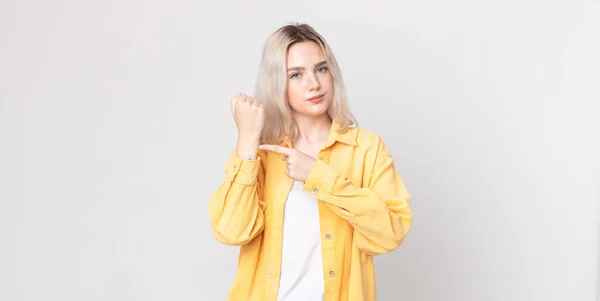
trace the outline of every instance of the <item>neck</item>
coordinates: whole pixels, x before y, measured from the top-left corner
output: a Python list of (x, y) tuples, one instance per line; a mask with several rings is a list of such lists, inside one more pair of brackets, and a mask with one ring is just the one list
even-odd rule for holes
[(330, 131), (332, 122), (330, 118), (327, 114), (323, 114), (317, 117), (307, 116), (295, 116), (294, 118), (296, 125), (298, 129), (299, 137), (298, 135), (297, 140), (308, 142), (310, 143), (328, 139)]

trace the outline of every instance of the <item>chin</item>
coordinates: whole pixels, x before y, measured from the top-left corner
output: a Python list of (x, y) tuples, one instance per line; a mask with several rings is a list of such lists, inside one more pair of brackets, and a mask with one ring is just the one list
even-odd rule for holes
[(327, 110), (322, 110), (324, 111), (315, 111), (307, 113), (306, 115), (312, 117), (319, 117), (327, 114)]
[(321, 115), (326, 114), (329, 107), (329, 103), (323, 102), (315, 105), (312, 104), (304, 109), (302, 113), (306, 114), (307, 115), (316, 117)]

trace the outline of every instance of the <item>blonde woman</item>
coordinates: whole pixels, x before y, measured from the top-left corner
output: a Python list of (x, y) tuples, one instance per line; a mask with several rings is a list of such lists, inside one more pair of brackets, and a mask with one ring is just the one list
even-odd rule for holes
[(392, 251), (400, 246), (412, 225), (410, 197), (397, 172), (388, 150), (378, 135), (356, 126), (356, 122), (348, 107), (344, 85), (338, 64), (326, 40), (308, 24), (293, 24), (277, 29), (268, 39), (264, 47), (255, 98), (240, 93), (232, 99), (232, 114), (238, 129), (237, 144), (225, 166), (226, 178), (210, 198), (209, 209), (212, 229), (217, 240), (227, 245), (240, 246), (237, 272), (228, 299), (234, 301), (257, 301), (376, 300), (375, 274), (373, 256)]

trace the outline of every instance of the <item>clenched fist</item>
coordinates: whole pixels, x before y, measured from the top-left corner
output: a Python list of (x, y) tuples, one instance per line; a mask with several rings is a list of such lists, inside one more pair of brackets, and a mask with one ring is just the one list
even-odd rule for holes
[(232, 98), (232, 105), (231, 109), (234, 120), (238, 129), (238, 136), (251, 139), (259, 139), (264, 125), (264, 113), (262, 104), (260, 104), (251, 97), (241, 93)]

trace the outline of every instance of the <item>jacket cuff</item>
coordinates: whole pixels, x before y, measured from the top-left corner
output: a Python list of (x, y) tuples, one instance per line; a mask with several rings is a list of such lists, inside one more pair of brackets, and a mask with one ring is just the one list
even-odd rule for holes
[(255, 185), (261, 162), (261, 158), (257, 156), (256, 159), (252, 160), (245, 159), (241, 157), (233, 150), (225, 167), (226, 180), (234, 183), (246, 185)]
[(317, 160), (307, 179), (303, 185), (303, 189), (308, 192), (314, 195), (321, 200), (325, 199), (325, 198), (330, 191), (340, 173), (332, 167), (321, 160)]

